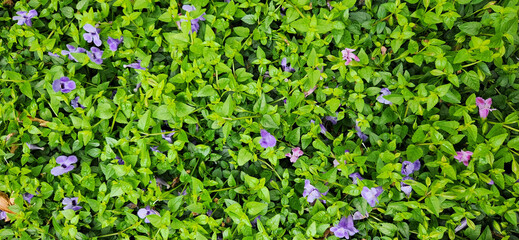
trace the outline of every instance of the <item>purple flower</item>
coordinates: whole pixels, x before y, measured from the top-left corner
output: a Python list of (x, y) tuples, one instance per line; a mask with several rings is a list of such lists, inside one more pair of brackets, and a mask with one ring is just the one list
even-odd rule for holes
[(403, 182), (406, 180), (413, 180), (413, 178), (407, 176), (403, 178), (401, 184), (401, 190), (409, 197), (410, 194), (412, 190), (412, 186), (409, 185)]
[(338, 113), (336, 111), (336, 117), (331, 116), (327, 116), (326, 115), (325, 120), (329, 121), (334, 125), (338, 124), (337, 123), (338, 116), (337, 118)]
[(158, 153), (162, 153), (162, 152), (158, 150), (158, 146), (153, 146), (155, 147), (150, 147), (151, 150)]
[(0, 220), (2, 220), (6, 219), (7, 215), (6, 216), (6, 212), (0, 210)]
[(262, 147), (266, 148), (271, 147), (275, 147), (276, 143), (276, 138), (267, 131), (265, 129), (261, 129), (260, 131), (261, 133), (261, 137), (262, 137), (259, 142)]
[(253, 226), (254, 228), (257, 227), (257, 221), (260, 221), (261, 215), (259, 215), (251, 221), (252, 228)]
[(27, 201), (29, 204), (31, 201), (31, 199), (35, 196), (32, 194), (28, 193), (24, 193), (23, 195), (23, 199)]
[(346, 218), (347, 217), (342, 217), (339, 223), (335, 226), (330, 228), (330, 231), (333, 232), (336, 237), (349, 239), (349, 237), (359, 232), (354, 226), (353, 219), (351, 215), (350, 215)]
[(59, 57), (59, 55), (51, 52), (48, 52), (48, 55), (54, 57)]
[(357, 212), (355, 212), (353, 216), (353, 220), (361, 220), (366, 218), (369, 217), (369, 213), (368, 215), (367, 211), (365, 215), (361, 214), (358, 210)]
[(362, 197), (366, 200), (371, 207), (373, 207), (379, 202), (378, 197), (383, 191), (382, 187), (377, 187), (373, 188), (363, 187), (363, 189), (361, 192)]
[(144, 223), (150, 223), (150, 222), (147, 218), (148, 214), (149, 215), (155, 214), (160, 216), (159, 212), (150, 208), (150, 206), (146, 206), (146, 208), (142, 208), (138, 210), (137, 214), (141, 219), (145, 219)]
[(364, 143), (368, 138), (368, 136), (362, 132), (360, 127), (358, 125), (358, 121), (356, 121), (355, 130), (357, 131), (357, 135)]
[(461, 151), (456, 151), (457, 155), (453, 157), (460, 162), (461, 162), (466, 166), (468, 166), (470, 159), (473, 153), (474, 152), (467, 151), (463, 151), (463, 150)]
[(327, 130), (323, 124), (319, 124), (320, 126), (320, 133), (325, 134), (326, 134)]
[(19, 11), (15, 13), (19, 16), (15, 16), (11, 19), (19, 21), (16, 23), (19, 25), (27, 24), (25, 25), (29, 26), (33, 26), (32, 25), (31, 19), (34, 17), (38, 16), (38, 15), (37, 11), (33, 9), (28, 12), (24, 11)]
[(455, 232), (457, 232), (467, 227), (467, 219), (465, 218), (460, 222), (460, 226), (459, 224), (455, 229)]
[(91, 51), (89, 53), (87, 50), (87, 54), (91, 61), (92, 61), (99, 65), (103, 63), (103, 61), (102, 56), (104, 51), (102, 51), (98, 48), (96, 47), (91, 47)]
[(53, 82), (52, 86), (54, 91), (57, 92), (68, 93), (75, 89), (76, 87), (76, 86), (75, 82), (71, 80), (67, 77), (61, 77), (61, 78), (54, 81)]
[(401, 173), (404, 175), (408, 176), (416, 171), (420, 170), (421, 164), (419, 160), (417, 160), (413, 163), (412, 163), (409, 161), (404, 161), (402, 164)]
[(178, 196), (183, 195), (183, 196), (187, 195), (187, 189), (184, 189), (183, 192), (177, 192), (178, 194)]
[(142, 67), (141, 64), (141, 60), (137, 60), (137, 61), (138, 62), (127, 65), (123, 65), (124, 68), (131, 68), (135, 69), (146, 70), (146, 68)]
[(167, 182), (160, 178), (155, 176), (155, 178), (157, 186), (166, 186), (167, 190), (168, 189), (171, 187)]
[(78, 62), (71, 53), (85, 53), (86, 51), (86, 49), (80, 47), (76, 48), (74, 46), (67, 44), (66, 47), (70, 50), (62, 50), (61, 53), (62, 55), (66, 56), (68, 55), (69, 60), (75, 60), (73, 61)]
[(310, 203), (313, 203), (316, 199), (320, 199), (322, 197), (320, 196), (325, 196), (327, 193), (328, 192), (322, 193), (316, 188), (314, 186), (310, 184), (310, 180), (306, 179), (308, 180), (305, 180), (305, 184), (303, 193), (303, 197), (307, 197), (307, 201)]
[(484, 99), (480, 97), (477, 97), (476, 100), (476, 105), (478, 106), (479, 110), (480, 117), (483, 119), (486, 119), (490, 111), (493, 111), (497, 109), (491, 109), (492, 102), (492, 98)]
[(359, 174), (361, 173), (356, 172), (351, 174), (348, 176), (352, 179), (353, 183), (353, 184), (357, 184), (359, 182), (357, 181), (364, 180), (364, 178)]
[(493, 180), (492, 179), (487, 183), (490, 185), (494, 185), (495, 184)]
[(27, 147), (31, 150), (44, 150), (44, 149), (43, 147), (39, 147), (39, 146), (27, 143), (26, 142)]
[(317, 88), (319, 86), (317, 85), (315, 86), (308, 91), (309, 92), (304, 92), (305, 96), (305, 98), (312, 94)]
[(286, 57), (282, 59), (281, 64), (283, 71), (290, 72), (295, 72), (295, 70), (296, 69), (292, 68), (291, 64), (289, 65), (287, 65), (287, 59)]
[(79, 103), (79, 96), (77, 96), (77, 97), (71, 100), (71, 105), (73, 108), (77, 108), (79, 107), (83, 109), (85, 109), (85, 105), (84, 107), (83, 105)]
[(119, 44), (123, 42), (123, 38), (122, 35), (119, 39), (115, 39), (111, 37), (109, 37), (108, 36), (107, 43), (109, 46), (110, 50), (114, 52), (117, 51), (118, 47)]
[(377, 101), (381, 103), (390, 105), (393, 103), (390, 101), (385, 99), (384, 96), (391, 94), (391, 91), (387, 88), (382, 88), (380, 92), (381, 92), (381, 96), (380, 94), (377, 98)]
[(118, 164), (120, 165), (124, 165), (125, 163), (125, 162), (121, 157), (117, 156), (116, 155), (115, 159), (118, 160)]
[(78, 160), (76, 156), (72, 155), (67, 157), (65, 156), (59, 156), (56, 160), (57, 163), (60, 164), (59, 166), (55, 167), (51, 170), (51, 174), (55, 176), (58, 176), (66, 173), (74, 169), (76, 167), (72, 164), (75, 163), (78, 161)]
[(210, 217), (213, 213), (213, 211), (212, 210), (208, 210), (206, 214), (206, 215)]
[(82, 207), (77, 205), (78, 203), (78, 197), (75, 197), (71, 198), (64, 198), (61, 203), (65, 205), (64, 210), (71, 209), (75, 211), (82, 209)]
[(345, 64), (346, 66), (349, 65), (352, 60), (352, 59), (358, 62), (361, 60), (353, 53), (356, 50), (354, 49), (344, 48), (346, 49), (342, 50), (342, 56), (343, 60), (346, 60)]
[[(206, 13), (203, 13), (202, 15), (190, 21), (191, 25), (191, 29), (190, 33), (197, 32), (198, 32), (199, 28), (200, 28), (199, 21), (203, 21), (207, 20), (202, 16), (206, 15)], [(193, 6), (189, 5), (183, 5), (182, 9), (186, 11), (187, 12), (195, 11), (197, 9)], [(182, 19), (179, 21), (184, 22), (188, 21), (189, 20)], [(177, 25), (180, 26), (179, 22)]]
[(292, 153), (288, 153), (284, 156), (290, 157), (290, 162), (295, 163), (299, 157), (303, 155), (304, 154), (302, 150), (298, 147), (292, 149)]
[(90, 43), (93, 41), (96, 46), (101, 46), (102, 42), (101, 42), (99, 34), (101, 30), (98, 28), (96, 28), (90, 24), (87, 24), (83, 26), (83, 29), (88, 33), (84, 33), (83, 36), (85, 40), (89, 43)]
[(137, 92), (140, 87), (141, 87), (142, 83), (140, 81), (133, 90), (135, 92)]
[[(173, 143), (172, 137), (175, 133), (176, 132), (172, 132), (167, 134), (162, 134), (162, 138), (168, 142), (171, 143)], [(167, 132), (164, 130), (162, 130), (162, 132)]]

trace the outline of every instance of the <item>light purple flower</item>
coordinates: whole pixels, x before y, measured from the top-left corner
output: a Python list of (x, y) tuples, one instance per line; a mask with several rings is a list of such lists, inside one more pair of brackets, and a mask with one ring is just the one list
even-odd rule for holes
[(480, 117), (483, 119), (486, 119), (490, 111), (493, 111), (497, 109), (491, 109), (492, 102), (492, 98), (484, 99), (480, 97), (477, 97), (476, 100), (476, 105), (478, 106), (479, 110)]
[(369, 217), (369, 213), (368, 215), (367, 211), (365, 215), (362, 214), (358, 211), (356, 211), (353, 216), (353, 220), (361, 220), (366, 218)]
[(334, 125), (338, 124), (337, 123), (338, 117), (337, 118), (338, 113), (336, 111), (336, 115), (335, 117), (333, 116), (327, 116), (326, 115), (325, 120), (329, 121)]
[(401, 173), (404, 175), (408, 176), (415, 172), (419, 170), (421, 166), (421, 164), (419, 160), (417, 160), (413, 163), (412, 163), (409, 161), (404, 161), (402, 164)]
[(60, 57), (58, 54), (50, 52), (48, 52), (48, 55), (54, 57)]
[(493, 180), (492, 179), (487, 183), (490, 185), (494, 185), (495, 184)]
[(465, 218), (460, 222), (460, 226), (459, 224), (455, 229), (455, 232), (457, 232), (467, 227), (467, 219)]
[(357, 135), (364, 143), (368, 138), (368, 136), (362, 132), (360, 127), (358, 125), (358, 121), (356, 121), (355, 126), (355, 130), (357, 131)]
[(317, 85), (315, 86), (308, 91), (309, 92), (304, 92), (305, 98), (312, 94), (317, 88), (319, 86)]
[(377, 101), (381, 103), (390, 105), (393, 103), (390, 101), (385, 99), (384, 96), (391, 94), (391, 91), (387, 88), (382, 88), (380, 92), (381, 92), (381, 96), (380, 94), (377, 98)]
[(364, 178), (359, 174), (361, 173), (355, 172), (351, 174), (348, 176), (352, 179), (353, 183), (353, 184), (357, 184), (359, 182), (357, 181), (364, 180)]
[(303, 197), (307, 197), (307, 201), (310, 203), (313, 203), (316, 199), (320, 199), (322, 197), (320, 196), (325, 196), (327, 193), (328, 192), (322, 193), (316, 188), (312, 185), (311, 184), (309, 179), (305, 180), (305, 184), (303, 193)]
[(210, 217), (213, 213), (213, 211), (212, 210), (208, 210), (206, 213), (206, 215)]
[(83, 109), (85, 109), (85, 105), (84, 107), (83, 105), (79, 103), (79, 96), (77, 96), (77, 97), (71, 100), (71, 105), (73, 108), (77, 108), (79, 107)]
[(28, 193), (24, 193), (23, 195), (23, 199), (29, 203), (31, 202), (31, 199), (35, 196), (32, 194)]
[[(199, 28), (200, 28), (199, 21), (203, 21), (207, 20), (202, 16), (206, 15), (206, 13), (203, 13), (202, 15), (190, 21), (191, 25), (191, 29), (190, 33), (197, 32), (198, 32)], [(186, 11), (187, 12), (195, 11), (197, 9), (193, 6), (189, 5), (183, 5), (182, 9)], [(179, 21), (184, 22), (188, 21), (189, 20), (182, 19)], [(180, 23), (176, 23), (179, 27), (180, 29)]]
[(54, 91), (57, 92), (68, 93), (75, 89), (76, 87), (76, 86), (75, 82), (71, 80), (67, 77), (61, 77), (61, 78), (54, 81), (53, 82), (52, 86)]
[(111, 37), (109, 37), (108, 36), (107, 43), (109, 46), (110, 50), (114, 52), (117, 51), (118, 47), (119, 44), (123, 42), (123, 38), (122, 35), (119, 39), (115, 39)]
[(103, 61), (102, 56), (104, 51), (101, 51), (99, 48), (95, 47), (91, 47), (90, 52), (87, 51), (87, 54), (91, 61), (92, 61), (99, 65), (103, 63)]
[(37, 146), (37, 145), (26, 143), (27, 147), (31, 150), (44, 150), (44, 148), (42, 147)]
[(80, 206), (78, 206), (78, 197), (75, 197), (71, 198), (64, 198), (61, 203), (65, 205), (64, 210), (71, 209), (75, 211), (82, 209), (82, 207)]
[(359, 232), (354, 226), (353, 218), (350, 214), (346, 219), (346, 217), (342, 217), (339, 223), (333, 227), (330, 228), (330, 231), (333, 232), (336, 237), (341, 238), (349, 239), (349, 237)]
[(140, 81), (137, 85), (136, 83), (136, 87), (132, 90), (135, 92), (137, 92), (141, 86), (142, 84)]
[(74, 46), (67, 44), (66, 47), (68, 48), (68, 52), (67, 50), (62, 50), (61, 53), (62, 55), (66, 56), (68, 55), (69, 60), (75, 60), (73, 61), (78, 62), (71, 53), (85, 53), (86, 51), (86, 49), (80, 47), (76, 48)]
[(408, 198), (412, 190), (412, 186), (409, 185), (403, 182), (406, 180), (413, 180), (413, 178), (407, 176), (403, 178), (401, 184), (401, 189), (407, 196)]
[(73, 164), (77, 162), (78, 160), (76, 156), (72, 155), (70, 156), (59, 156), (56, 160), (57, 163), (60, 164), (59, 166), (55, 167), (51, 170), (51, 174), (55, 176), (58, 176), (66, 173), (74, 169), (75, 167)]
[(102, 44), (102, 40), (101, 42), (99, 34), (101, 30), (102, 29), (96, 28), (90, 24), (85, 24), (83, 27), (83, 29), (88, 33), (84, 33), (83, 36), (85, 40), (89, 43), (90, 43), (93, 41), (96, 46), (101, 46)]
[(0, 210), (0, 220), (2, 220), (6, 219), (7, 215), (6, 216), (6, 212)]
[(323, 124), (319, 124), (320, 126), (320, 133), (325, 134), (326, 134), (327, 130)]
[(289, 65), (287, 65), (287, 58), (285, 58), (287, 57), (283, 58), (281, 62), (281, 66), (283, 70), (283, 71), (290, 72), (295, 72), (295, 70), (296, 69), (292, 68), (291, 64)]
[(11, 19), (18, 21), (17, 24), (20, 25), (26, 24), (28, 26), (32, 26), (32, 24), (31, 19), (34, 17), (38, 16), (38, 15), (37, 11), (33, 9), (28, 12), (24, 11), (19, 11), (15, 13), (19, 16), (15, 16)]
[(461, 162), (466, 166), (468, 166), (470, 159), (473, 153), (474, 152), (467, 151), (463, 151), (463, 150), (461, 151), (456, 151), (457, 155), (453, 157), (460, 162)]
[(284, 156), (290, 157), (290, 162), (295, 163), (299, 157), (303, 155), (304, 154), (302, 150), (298, 147), (292, 149), (292, 153), (288, 153)]
[(118, 164), (120, 165), (124, 165), (125, 163), (125, 162), (121, 157), (117, 156), (116, 155), (115, 159), (118, 160)]
[(383, 191), (382, 187), (377, 187), (373, 188), (363, 187), (363, 189), (361, 192), (362, 197), (366, 200), (371, 207), (373, 207), (379, 202), (378, 197)]
[(261, 215), (259, 215), (251, 221), (252, 228), (253, 226), (254, 228), (257, 227), (257, 221), (260, 221)]
[(167, 182), (160, 178), (155, 176), (155, 178), (157, 186), (165, 186), (168, 190), (171, 187)]
[(356, 50), (354, 49), (344, 48), (346, 49), (342, 50), (342, 56), (343, 60), (346, 60), (345, 64), (346, 66), (349, 65), (352, 60), (352, 59), (358, 62), (361, 60), (353, 53)]
[[(162, 134), (162, 138), (168, 142), (171, 143), (173, 143), (172, 137), (175, 133), (176, 132), (172, 132), (167, 134)], [(164, 130), (162, 130), (162, 132), (167, 132)]]
[(138, 210), (137, 214), (141, 219), (145, 219), (144, 222), (146, 223), (150, 223), (150, 222), (147, 218), (148, 214), (149, 215), (155, 214), (160, 216), (160, 213), (157, 211), (150, 208), (150, 206), (146, 206), (146, 208), (142, 208)]
[(158, 151), (158, 146), (157, 146), (150, 147), (151, 150), (158, 153), (162, 153), (159, 149)]
[(187, 189), (184, 189), (183, 192), (177, 192), (178, 194), (178, 196), (183, 195), (183, 196), (187, 195)]
[(146, 68), (142, 67), (141, 64), (141, 60), (137, 60), (137, 62), (136, 63), (132, 63), (128, 65), (123, 65), (124, 68), (131, 68), (135, 69), (146, 70)]
[(275, 147), (276, 143), (276, 138), (267, 131), (264, 129), (260, 129), (261, 137), (262, 137), (259, 142), (262, 147), (266, 148), (271, 147)]

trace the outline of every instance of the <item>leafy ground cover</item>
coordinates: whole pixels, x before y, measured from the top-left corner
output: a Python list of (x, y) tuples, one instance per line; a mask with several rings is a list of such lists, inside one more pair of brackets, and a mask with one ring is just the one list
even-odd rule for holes
[(518, 239), (519, 153), (518, 0), (420, 0), (360, 1), (291, 0), (169, 1), (147, 0), (16, 1), (4, 0), (0, 8), (0, 192), (0, 238), (7, 239), (339, 239)]

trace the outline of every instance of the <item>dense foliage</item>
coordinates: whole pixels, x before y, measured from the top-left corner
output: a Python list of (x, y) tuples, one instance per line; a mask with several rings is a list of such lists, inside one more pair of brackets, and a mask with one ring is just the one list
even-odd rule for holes
[(0, 10), (0, 187), (3, 208), (0, 238), (115, 239), (328, 239), (518, 239), (519, 155), (518, 0), (354, 0), (336, 1), (314, 0), (218, 0), (165, 1), (153, 0), (41, 0), (3, 1)]

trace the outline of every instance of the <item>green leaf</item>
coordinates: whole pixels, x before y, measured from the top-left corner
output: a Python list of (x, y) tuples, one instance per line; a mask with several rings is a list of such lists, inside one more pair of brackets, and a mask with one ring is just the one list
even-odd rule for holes
[(152, 117), (161, 120), (171, 120), (173, 116), (172, 115), (169, 110), (167, 105), (162, 105), (155, 109), (155, 110), (152, 115)]
[(439, 217), (439, 214), (442, 210), (440, 204), (441, 206), (440, 200), (435, 196), (431, 196), (425, 199), (426, 206), (428, 207), (428, 210), (438, 217)]
[(19, 87), (21, 92), (26, 96), (31, 99), (33, 99), (33, 95), (31, 86), (30, 82), (26, 81), (19, 83)]
[(478, 34), (480, 29), (482, 25), (480, 22), (468, 22), (458, 25), (459, 29), (463, 32), (467, 34), (467, 35), (474, 36)]
[(515, 137), (515, 138), (509, 141), (508, 140), (507, 146), (510, 148), (512, 148), (516, 150), (519, 150), (519, 137)]
[(238, 155), (237, 162), (239, 166), (243, 166), (246, 163), (252, 159), (253, 155), (245, 148), (241, 148), (239, 151)]
[(176, 110), (176, 116), (182, 118), (187, 116), (193, 112), (194, 112), (195, 108), (188, 105), (184, 103), (180, 102), (176, 102), (175, 104)]
[(113, 112), (109, 103), (102, 103), (98, 105), (98, 106), (95, 113), (96, 116), (102, 119), (108, 119), (112, 118), (113, 114)]
[(379, 229), (381, 233), (387, 236), (394, 236), (398, 229), (396, 226), (396, 225), (389, 223), (379, 223), (378, 229)]
[(468, 61), (470, 58), (471, 57), (469, 52), (465, 49), (462, 49), (458, 51), (454, 59), (454, 62), (452, 63), (456, 64), (461, 63), (465, 61)]
[(262, 203), (251, 201), (252, 202), (247, 202), (245, 205), (247, 209), (248, 214), (251, 216), (255, 216), (264, 211), (266, 212), (268, 205), (264, 203)]
[(478, 76), (476, 72), (472, 71), (468, 71), (470, 72), (464, 73), (461, 77), (461, 81), (466, 85), (475, 91), (478, 92), (480, 87), (480, 81)]
[(413, 161), (417, 160), (423, 156), (423, 151), (421, 148), (414, 145), (409, 145), (407, 148), (406, 153), (408, 162), (409, 161)]

